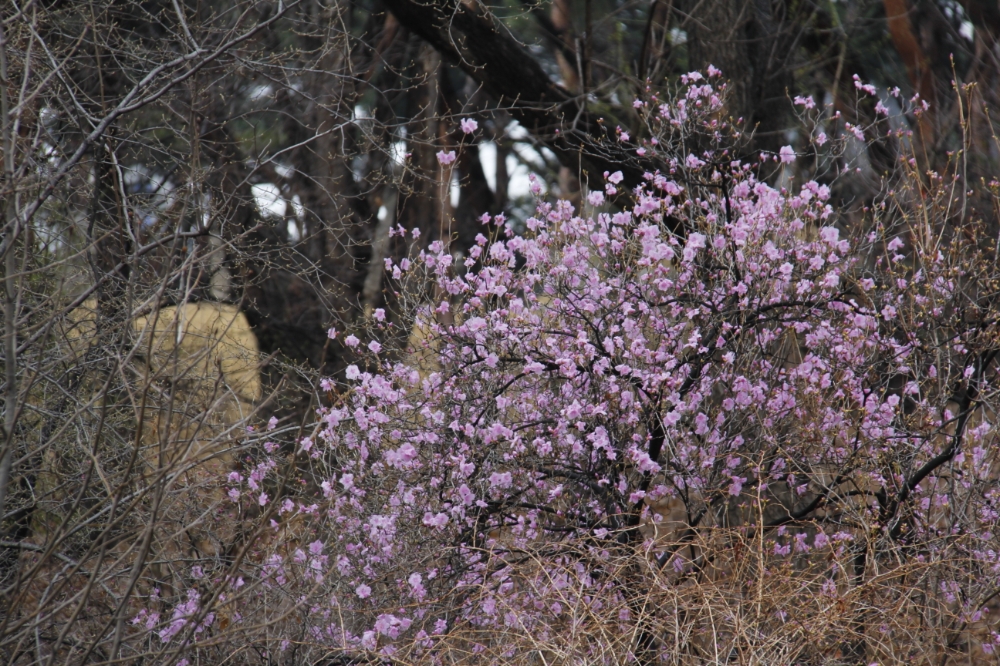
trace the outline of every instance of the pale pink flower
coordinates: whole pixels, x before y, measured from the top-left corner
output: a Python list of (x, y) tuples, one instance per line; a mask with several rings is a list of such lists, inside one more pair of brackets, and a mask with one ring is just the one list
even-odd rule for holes
[(812, 96), (796, 96), (794, 99), (794, 104), (803, 106), (807, 109), (811, 109), (815, 108), (815, 102)]

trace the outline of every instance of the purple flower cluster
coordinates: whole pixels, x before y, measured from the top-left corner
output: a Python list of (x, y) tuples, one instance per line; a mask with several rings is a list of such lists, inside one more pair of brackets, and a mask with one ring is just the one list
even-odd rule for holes
[[(972, 312), (963, 287), (983, 266), (969, 251), (891, 224), (884, 208), (874, 209), (867, 234), (847, 233), (836, 225), (828, 185), (808, 181), (791, 193), (776, 189), (721, 150), (663, 158), (666, 168), (632, 184), (615, 172), (586, 199), (595, 212), (584, 216), (567, 201), (539, 202), (523, 236), (489, 217), (463, 264), (439, 241), (412, 261), (385, 263), (395, 280), (432, 279), (438, 299), (416, 314), (425, 352), (393, 363), (373, 339), (365, 362), (351, 365), (303, 448), (323, 475), (321, 503), (287, 500), (255, 583), (259, 593), (310, 609), (310, 640), (349, 650), (429, 650), (457, 624), (555, 633), (571, 602), (609, 609), (624, 626), (641, 614), (628, 604), (628, 582), (600, 574), (593, 564), (629, 552), (664, 575), (683, 576), (688, 557), (671, 545), (664, 507), (683, 506), (687, 530), (732, 527), (734, 536), (759, 538), (770, 568), (808, 557), (830, 570), (807, 587), (817, 600), (836, 597), (849, 577), (836, 562), (862, 538), (872, 551), (904, 545), (922, 558), (938, 558), (961, 537), (970, 572), (1000, 573), (995, 536), (1000, 495), (992, 485), (996, 434), (987, 412), (976, 412), (997, 382), (987, 312)], [(677, 101), (636, 104), (659, 134), (662, 147), (676, 127), (690, 126), (719, 137), (719, 90), (693, 73)], [(244, 477), (230, 474), (230, 495), (235, 502), (269, 504), (261, 483), (278, 465), (269, 458)], [(160, 638), (169, 639), (184, 627), (199, 602), (196, 594), (176, 609)], [(608, 213), (599, 209), (628, 185), (632, 203)], [(314, 536), (305, 550), (281, 545), (304, 541), (305, 524)], [(361, 353), (367, 347), (350, 335), (345, 343)], [(787, 164), (796, 158), (790, 146), (779, 157)]]

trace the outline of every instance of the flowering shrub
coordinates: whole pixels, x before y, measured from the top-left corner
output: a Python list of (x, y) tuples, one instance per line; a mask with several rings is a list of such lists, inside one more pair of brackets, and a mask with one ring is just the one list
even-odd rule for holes
[[(327, 383), (332, 404), (320, 410), (315, 433), (299, 442), (299, 454), (319, 481), (314, 494), (266, 490), (282, 467), (270, 456), (227, 482), (231, 499), (244, 510), (264, 508), (264, 534), (219, 602), (195, 612), (196, 594), (155, 627), (163, 641), (199, 641), (205, 627), (223, 616), (266, 631), (265, 650), (302, 664), (328, 654), (406, 660), (685, 663), (857, 663), (901, 661), (941, 651), (993, 652), (990, 615), (999, 567), (995, 416), (997, 372), (996, 233), (973, 221), (950, 227), (950, 190), (938, 175), (919, 190), (913, 171), (865, 214), (863, 229), (838, 226), (827, 185), (807, 181), (790, 194), (760, 180), (761, 165), (734, 161), (724, 150), (733, 133), (720, 119), (720, 92), (700, 75), (691, 74), (674, 102), (637, 101), (651, 132), (643, 154), (661, 150), (668, 168), (634, 184), (611, 172), (579, 212), (567, 201), (540, 202), (523, 235), (488, 215), (470, 256), (458, 262), (440, 241), (414, 260), (386, 264), (397, 283), (430, 281), (435, 300), (417, 314), (425, 352), (402, 358), (389, 354), (384, 317), (376, 315), (370, 341), (348, 338), (366, 361), (347, 368), (345, 384)], [(790, 147), (765, 163), (781, 165), (796, 161)]]

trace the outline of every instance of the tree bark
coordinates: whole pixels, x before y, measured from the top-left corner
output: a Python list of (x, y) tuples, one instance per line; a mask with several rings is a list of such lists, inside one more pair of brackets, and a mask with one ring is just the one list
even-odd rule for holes
[(638, 183), (645, 172), (656, 168), (653, 163), (638, 158), (608, 136), (600, 119), (593, 118), (581, 108), (581, 100), (549, 78), (535, 59), (482, 4), (449, 0), (418, 2), (414, 0), (386, 0), (386, 6), (405, 27), (422, 37), (447, 59), (459, 67), (480, 84), (528, 131), (557, 155), (561, 163), (576, 173), (582, 171), (599, 178), (605, 171), (622, 171), (628, 183)]

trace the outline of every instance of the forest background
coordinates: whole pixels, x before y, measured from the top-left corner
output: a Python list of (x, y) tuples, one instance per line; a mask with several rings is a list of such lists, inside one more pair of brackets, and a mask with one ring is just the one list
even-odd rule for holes
[[(460, 264), (482, 252), (483, 215), (519, 236), (527, 233), (538, 201), (566, 200), (582, 212), (595, 192), (608, 192), (608, 211), (627, 210), (644, 174), (670, 169), (670, 154), (648, 143), (655, 135), (637, 99), (669, 102), (698, 70), (724, 95), (717, 117), (729, 124), (727, 160), (744, 160), (775, 190), (794, 193), (808, 180), (827, 187), (833, 225), (852, 238), (870, 230), (871, 212), (897, 191), (908, 191), (908, 212), (950, 239), (966, 237), (978, 249), (997, 235), (996, 182), (1000, 152), (993, 129), (1000, 87), (1000, 4), (967, 0), (576, 0), (485, 2), (390, 0), (17, 0), (0, 9), (0, 121), (2, 125), (3, 411), (0, 432), (0, 660), (10, 664), (224, 662), (317, 663), (403, 659), (359, 639), (316, 648), (318, 640), (282, 634), (274, 617), (230, 637), (218, 600), (244, 566), (280, 540), (267, 532), (280, 498), (321, 496), (329, 476), (310, 463), (302, 445), (371, 349), (350, 341), (379, 337), (383, 361), (403, 360), (428, 372), (446, 334), (419, 321), (420, 306), (441, 301), (443, 288), (431, 274), (401, 282), (391, 272), (426, 250)], [(956, 590), (936, 578), (929, 596), (951, 597), (933, 612), (934, 639), (903, 657), (896, 643), (865, 638), (873, 621), (863, 608), (842, 609), (844, 637), (810, 654), (805, 633), (786, 663), (864, 663), (890, 655), (927, 664), (992, 658), (993, 626), (981, 619), (997, 594), (985, 592), (966, 610), (946, 610)], [(770, 663), (755, 628), (727, 637), (724, 657), (695, 641), (665, 658), (646, 628), (601, 658), (719, 663)], [(223, 510), (233, 477), (259, 470), (270, 497), (231, 521)], [(471, 633), (427, 658), (476, 661), (504, 651)], [(183, 609), (203, 559), (230, 573), (195, 586), (206, 603)], [(569, 659), (555, 643), (525, 647), (526, 660)], [(976, 286), (976, 307), (992, 312), (993, 273)], [(690, 134), (684, 150), (709, 149), (716, 137)], [(691, 230), (669, 218), (664, 224), (681, 242)], [(992, 362), (993, 342), (982, 342), (980, 364)], [(617, 171), (624, 191), (605, 188)], [(785, 650), (795, 642), (784, 636), (770, 647)], [(420, 638), (405, 659), (420, 660)], [(457, 323), (445, 311), (434, 326)], [(636, 577), (625, 557), (620, 575)], [(892, 471), (905, 463), (879, 459)], [(282, 621), (303, 609), (292, 603)]]

